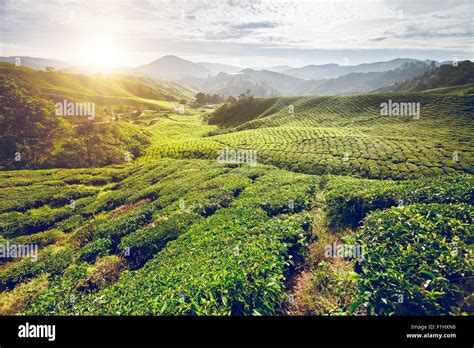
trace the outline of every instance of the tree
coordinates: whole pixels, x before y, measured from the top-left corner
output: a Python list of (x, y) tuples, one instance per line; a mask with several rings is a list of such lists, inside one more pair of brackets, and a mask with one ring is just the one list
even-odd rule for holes
[[(28, 96), (26, 90), (18, 86), (15, 82), (10, 79), (5, 77), (1, 77), (0, 84), (0, 127), (3, 131), (0, 135), (0, 162), (10, 168), (14, 165), (34, 167), (41, 166), (49, 155), (55, 140), (59, 135), (58, 130), (62, 128), (62, 122), (55, 116), (54, 105), (50, 102), (36, 97)], [(14, 155), (19, 152), (19, 161)]]
[(231, 105), (236, 103), (237, 101), (237, 99), (235, 97), (231, 96), (229, 96), (226, 101), (226, 103), (230, 104)]
[(207, 101), (206, 98), (206, 94), (201, 92), (200, 92), (195, 95), (196, 100), (196, 104), (201, 105), (205, 105)]
[(208, 94), (200, 92), (198, 93), (197, 93), (195, 97), (196, 99), (195, 104), (200, 106), (208, 104), (218, 104), (223, 103), (225, 99), (219, 94)]
[(241, 93), (238, 97), (239, 101), (241, 99), (248, 99), (253, 97), (252, 94), (251, 90), (249, 89), (248, 88), (245, 92)]

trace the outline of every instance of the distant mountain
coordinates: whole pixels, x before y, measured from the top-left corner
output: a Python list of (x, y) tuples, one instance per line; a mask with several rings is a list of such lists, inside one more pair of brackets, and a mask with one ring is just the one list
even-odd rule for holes
[[(279, 72), (269, 70), (245, 69), (230, 65), (204, 62), (196, 63), (175, 56), (169, 55), (160, 58), (150, 63), (137, 67), (122, 68), (109, 72), (116, 74), (142, 76), (159, 80), (168, 80), (188, 83), (203, 92), (217, 94), (237, 96), (249, 90), (256, 96), (277, 96), (316, 95), (346, 95), (369, 92), (388, 86), (393, 89), (402, 88), (425, 88), (408, 85), (398, 85), (403, 81), (417, 77), (437, 68), (441, 64), (433, 61), (422, 61), (414, 59), (400, 58), (385, 62), (370, 63), (353, 66), (341, 66), (337, 64), (311, 65), (300, 68), (284, 69), (288, 66), (277, 66), (269, 69), (283, 70)], [(71, 66), (67, 63), (48, 59), (26, 57), (20, 58), (23, 65), (36, 67), (43, 70), (48, 66), (55, 67), (55, 70), (67, 73), (91, 75), (98, 71), (86, 66)], [(426, 82), (419, 82), (424, 86), (438, 85), (443, 86), (442, 82), (430, 84)], [(4, 59), (14, 61), (16, 57), (5, 57)]]
[(398, 58), (385, 62), (381, 62), (369, 63), (351, 66), (343, 66), (336, 64), (313, 65), (309, 65), (299, 68), (295, 68), (283, 70), (282, 73), (299, 78), (309, 80), (313, 79), (315, 80), (335, 78), (352, 73), (358, 73), (377, 72), (393, 70), (399, 68), (403, 64), (407, 62), (416, 62), (416, 59), (404, 58)]
[(188, 79), (187, 82), (204, 92), (211, 93), (217, 93), (226, 96), (237, 96), (249, 90), (251, 91), (252, 95), (261, 97), (268, 96), (274, 96), (282, 94), (272, 84), (265, 80), (260, 80), (253, 78), (248, 74), (241, 72), (243, 73), (236, 73), (232, 74), (220, 73), (216, 76), (212, 76), (207, 78), (198, 78)]
[(406, 62), (396, 69), (387, 71), (362, 73), (352, 73), (333, 79), (316, 81), (316, 83), (305, 90), (300, 91), (300, 95), (348, 95), (369, 92), (387, 85), (393, 84), (410, 78), (418, 76), (430, 71), (433, 68), (429, 65), (420, 61), (414, 61), (410, 62)]
[(241, 71), (251, 82), (256, 83), (260, 83), (265, 82), (271, 85), (275, 89), (277, 90), (279, 95), (294, 95), (296, 91), (300, 90), (303, 86), (307, 85), (307, 82), (301, 79), (280, 73), (270, 71), (266, 70), (260, 70), (246, 69)]
[(187, 81), (192, 85), (205, 92), (236, 96), (248, 90), (255, 96), (270, 96), (323, 95), (349, 95), (359, 93), (369, 92), (387, 85), (402, 81), (410, 78), (418, 76), (430, 71), (431, 67), (427, 64), (420, 61), (410, 61), (403, 64), (398, 68), (392, 70), (386, 71), (362, 73), (351, 73), (334, 79), (312, 80), (305, 80), (284, 74), (265, 70), (244, 69), (239, 74), (227, 74), (221, 73), (214, 77), (202, 78), (195, 78)]
[(377, 92), (415, 92), (438, 88), (469, 84), (474, 83), (474, 63), (468, 60), (464, 61), (458, 62), (457, 66), (450, 64), (443, 65), (420, 76), (396, 83), (395, 84), (378, 89)]
[(195, 64), (197, 64), (203, 67), (209, 71), (212, 75), (216, 75), (219, 73), (236, 73), (242, 70), (242, 68), (241, 67), (223, 64), (217, 63), (199, 62)]
[(255, 70), (266, 70), (276, 72), (282, 72), (286, 70), (293, 69), (293, 67), (288, 65), (279, 65), (277, 66), (267, 67), (258, 69), (256, 68), (252, 68)]
[(19, 60), (19, 64), (22, 66), (28, 67), (40, 70), (45, 70), (46, 67), (52, 67), (57, 70), (63, 69), (71, 65), (70, 63), (64, 61), (34, 57), (22, 56), (11, 56), (9, 57), (0, 57), (0, 62), (5, 62), (15, 64), (18, 58)]
[(184, 59), (171, 55), (167, 55), (156, 60), (149, 64), (140, 66), (135, 69), (137, 73), (149, 76), (150, 77), (158, 79), (177, 80), (181, 80), (190, 77), (205, 77), (212, 75), (210, 71), (204, 67), (200, 65)]

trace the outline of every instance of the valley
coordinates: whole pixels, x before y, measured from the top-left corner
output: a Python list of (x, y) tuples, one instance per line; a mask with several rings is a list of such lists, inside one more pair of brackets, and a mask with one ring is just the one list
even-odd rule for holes
[[(4, 63), (1, 67), (3, 81), (2, 112), (16, 122), (22, 118), (5, 107), (25, 98), (32, 98), (43, 107), (31, 113), (31, 117), (43, 116), (38, 122), (60, 127), (78, 141), (75, 148), (51, 129), (46, 142), (15, 143), (23, 159), (16, 164), (5, 151), (0, 180), (0, 242), (6, 245), (36, 246), (34, 257), (3, 257), (0, 264), (0, 315), (427, 315), (472, 313), (471, 269), (473, 198), (473, 97), (471, 84), (413, 92), (383, 92), (344, 96), (295, 96), (262, 98), (246, 93), (218, 105), (195, 105), (192, 88), (175, 82), (159, 81), (142, 77), (81, 75), (20, 69)], [(54, 116), (52, 104), (63, 101), (93, 100), (98, 117)], [(394, 103), (419, 103), (419, 115), (383, 115), (383, 104)], [(59, 162), (54, 155), (69, 150), (70, 157)], [(16, 140), (4, 131), (2, 141), (12, 145)], [(338, 250), (357, 250), (349, 255)]]

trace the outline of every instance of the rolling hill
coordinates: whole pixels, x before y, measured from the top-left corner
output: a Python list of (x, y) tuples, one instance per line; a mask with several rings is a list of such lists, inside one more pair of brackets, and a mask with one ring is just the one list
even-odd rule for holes
[(72, 64), (60, 60), (40, 58), (36, 57), (21, 56), (15, 57), (17, 56), (12, 56), (8, 57), (0, 57), (0, 62), (4, 62), (14, 64), (19, 57), (19, 62), (21, 66), (28, 67), (41, 70), (45, 70), (47, 66), (48, 67), (52, 67), (57, 70), (60, 70), (68, 67)]
[[(217, 110), (210, 118), (209, 123), (225, 126), (223, 133), (200, 138), (158, 143), (149, 147), (146, 159), (166, 157), (181, 158), (215, 158), (217, 151), (223, 148), (256, 150), (260, 162), (299, 172), (315, 174), (330, 174), (349, 175), (377, 179), (408, 179), (434, 176), (459, 172), (473, 173), (472, 111), (472, 95), (443, 95), (424, 93), (420, 94), (390, 94), (362, 95), (347, 97), (299, 97), (253, 98), (243, 99)], [(420, 119), (409, 115), (401, 116), (382, 116), (380, 105), (390, 100), (409, 103), (415, 101), (421, 104)]]
[(474, 63), (466, 60), (464, 61), (458, 62), (457, 66), (451, 64), (447, 65), (443, 65), (420, 76), (405, 80), (376, 90), (375, 92), (416, 92), (446, 87), (459, 86), (463, 89), (462, 85), (470, 84), (474, 84)]
[[(369, 315), (415, 314), (419, 315), (471, 313), (465, 299), (470, 296), (468, 282), (472, 273), (468, 261), (469, 233), (472, 222), (473, 186), (472, 106), (469, 96), (453, 94), (401, 93), (338, 97), (285, 97), (263, 98), (243, 97), (210, 115), (207, 109), (191, 109), (185, 114), (151, 113), (141, 127), (152, 135), (152, 145), (133, 162), (100, 168), (0, 171), (0, 243), (34, 243), (39, 249), (36, 258), (6, 259), (0, 263), (0, 315), (267, 315), (284, 314), (295, 305), (290, 302), (296, 266), (303, 265), (311, 271), (310, 280), (294, 297), (305, 296), (305, 306), (299, 304), (298, 311), (303, 314), (352, 315), (355, 308)], [(389, 99), (408, 102), (416, 99), (423, 105), (421, 118), (380, 116), (380, 104)], [(336, 261), (323, 252), (329, 243), (344, 243), (342, 238), (359, 243), (365, 248), (365, 259), (343, 258)], [(230, 161), (218, 162), (217, 155), (223, 149), (256, 151), (257, 166)], [(402, 304), (384, 293), (397, 291), (397, 285), (388, 274), (400, 277), (399, 265), (403, 266), (407, 293)], [(446, 280), (432, 288), (438, 294), (436, 303), (422, 287), (434, 271)], [(452, 244), (460, 251), (459, 259), (452, 257)], [(388, 252), (393, 263), (388, 264), (380, 255)], [(459, 151), (458, 161), (453, 159), (451, 151)], [(439, 263), (425, 261), (434, 257)], [(330, 281), (331, 288), (322, 287)]]
[(142, 104), (155, 105), (157, 100), (166, 101), (176, 101), (182, 99), (190, 100), (194, 96), (195, 90), (184, 85), (172, 82), (160, 81), (145, 77), (100, 74), (88, 75), (39, 71), (24, 67), (17, 67), (8, 63), (0, 63), (0, 75), (13, 79), (29, 90), (35, 90), (41, 97), (54, 101), (60, 101), (66, 98), (76, 100), (93, 101), (101, 105), (109, 103), (116, 105), (121, 104), (134, 106)]
[(353, 73), (383, 72), (382, 71), (394, 70), (401, 67), (405, 62), (416, 62), (416, 59), (402, 58), (399, 58), (384, 62), (367, 63), (356, 65), (346, 66), (342, 66), (338, 64), (308, 65), (303, 67), (286, 69), (279, 71), (285, 74), (303, 79), (312, 80), (310, 79), (317, 80), (334, 78)]
[[(0, 245), (36, 245), (38, 253), (33, 257), (3, 257), (0, 261), (0, 315), (270, 315), (294, 313), (308, 315), (457, 315), (473, 313), (469, 303), (472, 268), (469, 262), (474, 198), (473, 91), (470, 84), (417, 92), (360, 94), (356, 96), (305, 96), (258, 98), (245, 94), (216, 109), (187, 107), (184, 113), (175, 112), (166, 98), (191, 98), (186, 87), (142, 77), (49, 73), (1, 63), (0, 107), (1, 141), (6, 134), (16, 136), (14, 146), (7, 149), (9, 159), (18, 147), (32, 142), (32, 152), (37, 155), (37, 134), (50, 124), (60, 125), (57, 116), (46, 114), (50, 106), (43, 98), (99, 99), (104, 108), (156, 105), (150, 110), (109, 123), (82, 122), (79, 127), (62, 128), (59, 135), (44, 138), (61, 161), (53, 169), (0, 171)], [(419, 119), (412, 115), (382, 116), (381, 105), (388, 102), (420, 103)], [(257, 85), (260, 77), (270, 78), (283, 89), (288, 81), (307, 82), (296, 78), (281, 80), (282, 74), (249, 70), (241, 74)], [(364, 258), (328, 255), (326, 249), (333, 244), (362, 246)], [(239, 155), (222, 160), (221, 154), (254, 152), (253, 163)], [(97, 158), (105, 154), (117, 154), (118, 163), (106, 158), (91, 164), (84, 160)], [(404, 278), (404, 302), (398, 303), (399, 279)], [(123, 159), (123, 152), (137, 150), (132, 160)], [(441, 282), (430, 282), (428, 292), (425, 285), (431, 280), (434, 273)], [(85, 169), (86, 164), (100, 166), (111, 163), (115, 165)], [(79, 164), (81, 168), (67, 169), (63, 166)], [(306, 280), (299, 282), (302, 269)]]

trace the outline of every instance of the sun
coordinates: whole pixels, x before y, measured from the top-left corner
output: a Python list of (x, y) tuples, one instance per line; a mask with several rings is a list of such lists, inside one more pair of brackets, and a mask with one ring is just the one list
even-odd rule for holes
[(100, 71), (105, 71), (110, 70), (116, 68), (120, 66), (120, 60), (123, 56), (121, 51), (118, 46), (113, 40), (109, 39), (94, 39), (86, 42), (82, 51), (83, 60), (83, 64)]

